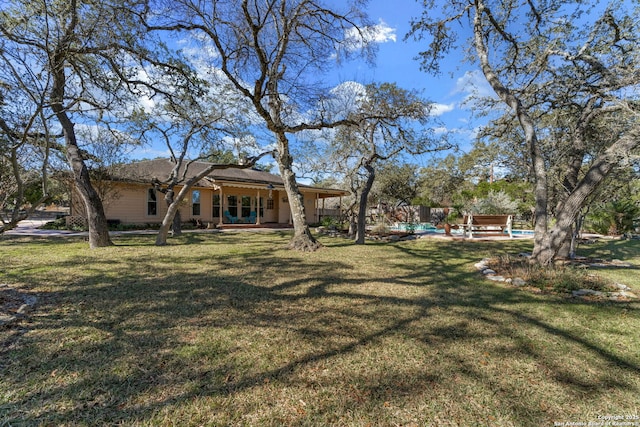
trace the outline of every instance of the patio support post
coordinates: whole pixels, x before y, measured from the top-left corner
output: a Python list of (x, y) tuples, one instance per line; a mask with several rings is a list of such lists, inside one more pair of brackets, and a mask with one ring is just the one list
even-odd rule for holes
[(256, 225), (260, 225), (260, 191), (258, 188), (257, 192), (256, 205)]
[(222, 187), (221, 185), (219, 188), (220, 195), (219, 212), (219, 226), (222, 226), (223, 224), (223, 217), (224, 201)]
[(320, 210), (319, 203), (319, 193), (316, 193), (315, 210), (316, 222), (319, 222), (320, 220), (320, 213), (319, 208)]

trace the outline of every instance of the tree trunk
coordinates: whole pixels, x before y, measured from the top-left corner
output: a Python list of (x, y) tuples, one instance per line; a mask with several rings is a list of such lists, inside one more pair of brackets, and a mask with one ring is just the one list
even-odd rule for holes
[(59, 121), (62, 128), (66, 146), (66, 156), (72, 171), (74, 183), (83, 201), (86, 210), (89, 233), (89, 242), (90, 248), (106, 247), (113, 244), (110, 238), (105, 214), (101, 199), (91, 184), (89, 173), (78, 146), (74, 126), (63, 105), (66, 82), (64, 53), (64, 44), (56, 52), (52, 59), (52, 70), (53, 82), (51, 92), (51, 108)]
[[(569, 157), (564, 174), (563, 184), (558, 195), (558, 202), (556, 207), (556, 211), (560, 210), (570, 194), (575, 190), (579, 180), (579, 174), (582, 168), (585, 155), (584, 143), (585, 139), (586, 128), (589, 122), (587, 120), (588, 114), (583, 113), (577, 129), (575, 129), (572, 139), (572, 145)], [(576, 234), (579, 230), (578, 218), (576, 218), (570, 232), (558, 251), (557, 257), (567, 259), (571, 259), (575, 257), (575, 244)], [(587, 113), (591, 111), (591, 109), (587, 109)]]
[(353, 239), (356, 235), (357, 231), (357, 217), (351, 212), (349, 216), (349, 221), (348, 236)]
[(482, 23), (482, 16), (485, 10), (484, 3), (479, 2), (474, 19), (474, 42), (483, 73), (496, 94), (512, 109), (523, 131), (530, 155), (530, 160), (532, 164), (535, 178), (535, 205), (534, 220), (535, 224), (534, 233), (534, 249), (531, 258), (532, 262), (538, 262), (544, 247), (548, 246), (547, 228), (548, 216), (548, 195), (546, 165), (539, 149), (536, 131), (534, 123), (519, 99), (501, 81), (490, 64), (488, 51), (484, 41), (484, 29)]
[[(556, 211), (556, 223), (550, 231), (548, 227), (548, 180), (544, 159), (540, 151), (533, 119), (513, 92), (502, 83), (489, 62), (488, 50), (484, 40), (485, 30), (481, 19), (488, 11), (482, 0), (476, 0), (477, 5), (474, 20), (474, 42), (483, 73), (496, 93), (513, 111), (523, 131), (529, 150), (535, 177), (535, 224), (534, 247), (530, 262), (548, 266), (563, 248), (567, 248), (572, 236), (572, 226), (590, 194), (594, 192), (612, 168), (640, 144), (640, 127), (636, 125), (607, 149), (595, 160), (582, 180), (577, 182), (578, 165), (577, 158), (573, 159), (576, 163), (568, 166), (574, 169), (575, 176), (567, 175), (569, 179), (576, 179), (576, 185), (568, 191), (566, 198), (562, 198)], [(574, 145), (578, 150), (585, 145), (579, 132)]]
[(451, 224), (447, 222), (446, 221), (443, 225), (443, 226), (445, 233), (446, 236), (451, 236)]
[[(173, 195), (173, 191), (169, 190), (165, 196), (166, 201), (168, 206), (167, 212), (164, 217), (157, 235), (155, 245), (158, 246), (163, 246), (167, 244), (168, 235), (172, 225), (174, 224), (174, 220), (177, 216), (179, 219), (179, 205), (180, 201), (177, 197), (174, 201)], [(174, 234), (175, 236), (175, 229)]]
[(82, 198), (86, 211), (89, 233), (89, 242), (90, 248), (106, 247), (113, 244), (110, 238), (108, 230), (108, 225), (101, 200), (91, 183), (88, 171), (77, 146), (72, 143), (67, 143), (67, 158), (72, 169), (75, 185), (78, 192)]
[[(16, 228), (19, 222), (28, 218), (38, 206), (48, 198), (47, 193), (46, 186), (43, 185), (43, 196), (41, 200), (32, 205), (27, 211), (23, 211), (22, 208), (25, 200), (24, 193), (24, 183), (20, 174), (21, 169), (17, 154), (17, 146), (12, 144), (10, 159), (11, 167), (17, 187), (15, 200), (13, 210), (12, 208), (10, 216), (7, 221), (3, 216), (2, 219), (2, 223), (0, 226), (0, 234), (10, 230)], [(43, 181), (45, 178), (44, 171), (43, 173)]]
[(574, 190), (560, 206), (556, 214), (556, 224), (544, 237), (539, 245), (536, 240), (532, 257), (533, 261), (546, 265), (550, 264), (557, 255), (560, 249), (570, 236), (572, 227), (587, 199), (599, 186), (613, 167), (617, 164), (635, 148), (640, 144), (640, 126), (637, 126), (619, 139), (602, 153), (593, 163), (583, 178), (576, 186)]
[(278, 151), (276, 158), (287, 195), (289, 201), (294, 229), (294, 236), (289, 245), (290, 248), (303, 251), (311, 252), (319, 249), (321, 245), (312, 235), (308, 226), (304, 207), (303, 198), (299, 190), (294, 173), (292, 168), (293, 160), (289, 150), (288, 141), (284, 133), (277, 133)]
[(577, 244), (581, 229), (582, 229), (584, 218), (585, 217), (584, 213), (581, 213), (574, 223), (574, 226), (569, 249), (569, 258), (573, 260), (576, 256), (577, 248), (578, 244)]
[(110, 238), (108, 230), (108, 225), (101, 200), (98, 194), (92, 186), (89, 174), (77, 144), (73, 125), (60, 105), (53, 104), (53, 108), (63, 128), (67, 150), (66, 155), (68, 161), (71, 167), (75, 186), (82, 199), (86, 211), (89, 233), (89, 242), (90, 248), (106, 247), (113, 244)]
[(180, 209), (178, 209), (175, 214), (174, 218), (173, 219), (172, 228), (171, 226), (173, 236), (180, 236), (182, 233), (182, 222), (181, 213)]
[(368, 172), (367, 180), (360, 194), (358, 212), (357, 229), (355, 244), (365, 244), (366, 224), (366, 215), (368, 195), (373, 185), (375, 178), (375, 169), (368, 163), (363, 166)]

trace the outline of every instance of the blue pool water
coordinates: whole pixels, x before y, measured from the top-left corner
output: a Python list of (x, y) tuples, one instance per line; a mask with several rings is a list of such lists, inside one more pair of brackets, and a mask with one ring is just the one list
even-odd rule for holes
[(517, 235), (529, 235), (533, 236), (534, 235), (534, 231), (532, 230), (512, 230), (512, 234)]
[[(444, 234), (444, 230), (435, 227), (432, 223), (427, 222), (425, 223), (397, 223), (393, 226), (390, 227), (391, 230), (396, 231), (401, 231), (405, 232), (411, 230), (411, 229), (416, 232), (427, 232), (440, 233)], [(512, 230), (512, 235), (522, 235), (533, 236), (534, 232), (533, 230)], [(453, 229), (451, 234), (462, 234), (462, 229)], [(503, 233), (508, 234), (506, 231)]]
[(390, 228), (395, 231), (407, 231), (412, 229), (415, 231), (433, 231), (435, 232), (439, 230), (431, 223), (427, 222), (428, 223), (397, 223)]
[[(432, 223), (427, 222), (425, 223), (397, 223), (393, 226), (390, 227), (391, 230), (396, 231), (400, 231), (404, 232), (412, 230), (417, 233), (424, 232), (440, 233), (444, 234), (444, 229), (440, 228), (436, 228)], [(453, 229), (451, 233), (462, 233), (462, 230)]]

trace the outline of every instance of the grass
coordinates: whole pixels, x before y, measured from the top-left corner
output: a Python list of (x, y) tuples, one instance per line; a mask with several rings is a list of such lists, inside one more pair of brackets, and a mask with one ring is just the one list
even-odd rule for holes
[[(541, 426), (564, 422), (598, 422), (601, 415), (640, 416), (640, 320), (638, 303), (591, 302), (529, 292), (482, 279), (472, 265), (482, 258), (530, 250), (530, 242), (456, 242), (426, 239), (391, 244), (375, 243), (357, 247), (342, 239), (323, 238), (324, 249), (311, 254), (286, 250), (289, 234), (275, 233), (187, 233), (164, 247), (153, 247), (154, 236), (116, 236), (114, 247), (90, 251), (82, 240), (7, 238), (0, 240), (1, 267), (0, 281), (39, 294), (39, 305), (18, 327), (20, 332), (0, 345), (0, 425), (181, 425), (279, 425), (395, 426), (450, 425)], [(622, 258), (640, 267), (640, 241), (605, 242), (586, 248), (589, 256)], [(603, 269), (598, 272), (640, 291), (638, 267), (630, 269)]]

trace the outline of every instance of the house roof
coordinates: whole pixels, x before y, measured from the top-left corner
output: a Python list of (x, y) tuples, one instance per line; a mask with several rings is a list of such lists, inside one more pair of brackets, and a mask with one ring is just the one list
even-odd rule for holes
[[(214, 169), (206, 178), (199, 181), (195, 186), (209, 188), (219, 185), (261, 189), (265, 189), (267, 185), (271, 184), (275, 190), (284, 190), (284, 183), (280, 176), (271, 173), (250, 168), (230, 168), (226, 165), (220, 165), (221, 169)], [(168, 178), (174, 166), (173, 162), (168, 158), (152, 159), (121, 165), (111, 174), (112, 180), (140, 183), (150, 183), (157, 179), (162, 182)], [(335, 197), (348, 194), (345, 190), (337, 189), (328, 189), (297, 183), (301, 191), (309, 190), (320, 193), (324, 197)], [(197, 175), (213, 163), (198, 161), (192, 162), (185, 162), (188, 166), (186, 179)]]

